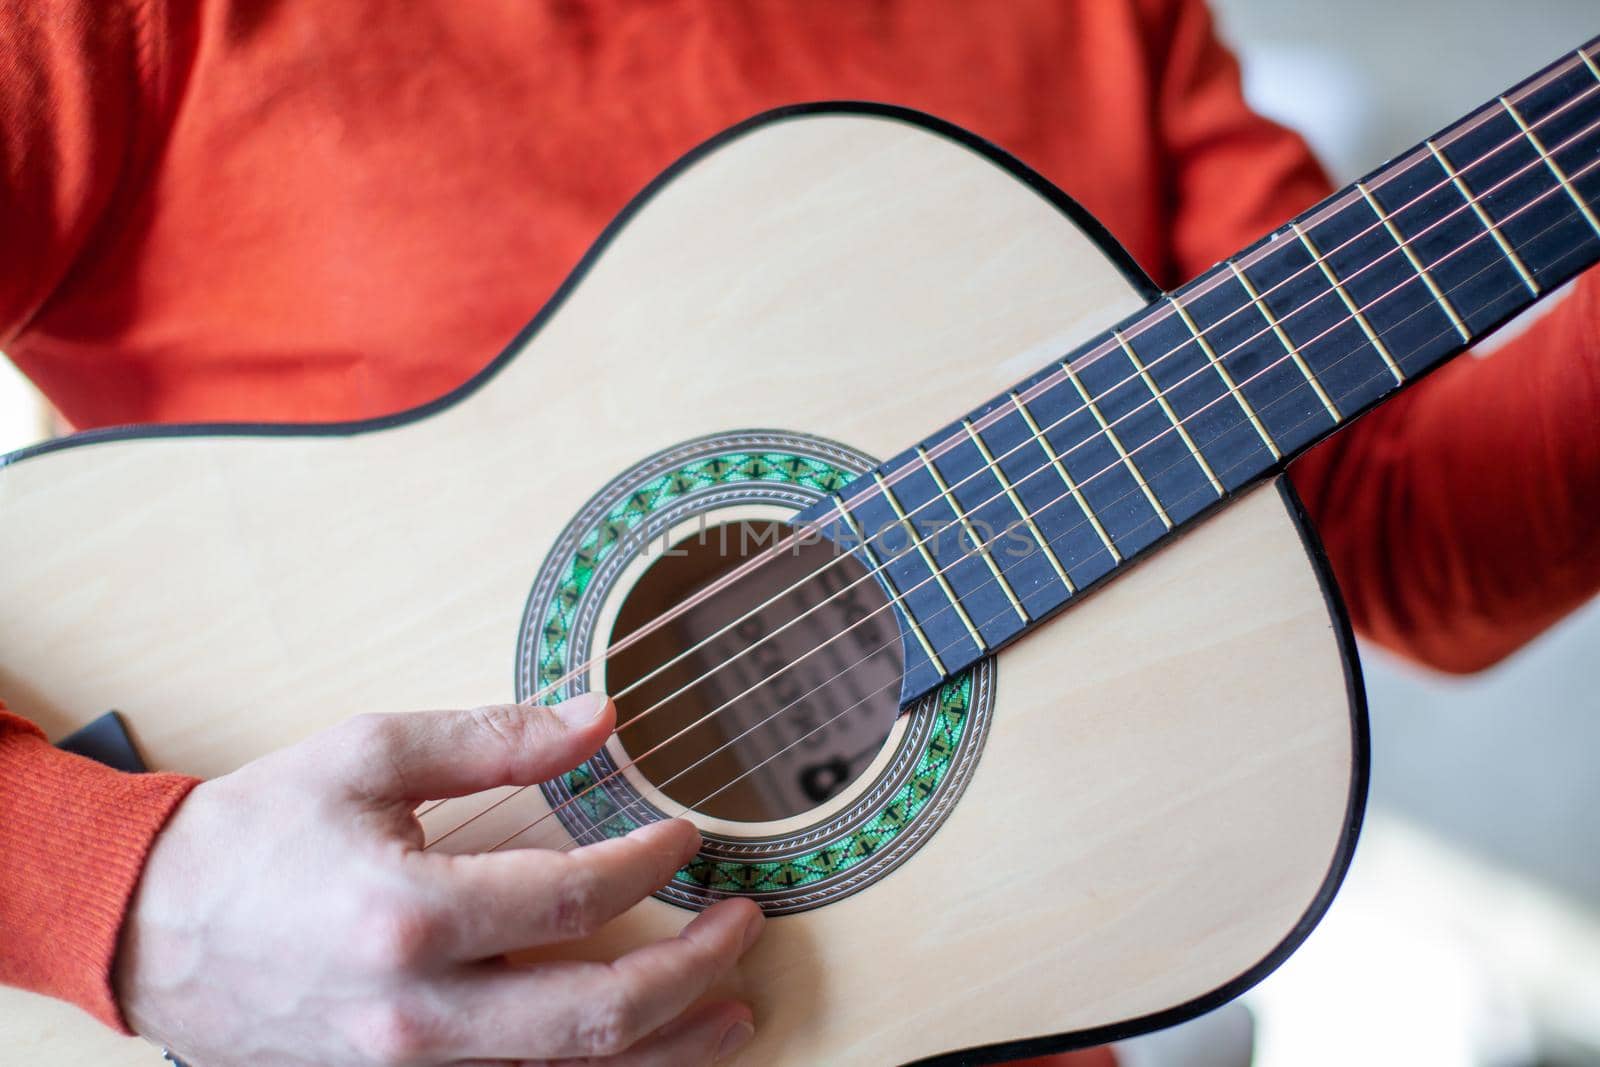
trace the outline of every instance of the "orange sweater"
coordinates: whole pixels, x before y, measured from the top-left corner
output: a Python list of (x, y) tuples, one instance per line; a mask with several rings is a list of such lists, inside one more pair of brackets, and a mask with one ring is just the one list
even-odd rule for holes
[[(1020, 156), (1095, 212), (1161, 284), (1177, 284), (1312, 203), (1328, 186), (1300, 140), (1245, 108), (1233, 64), (1197, 0), (750, 0), (576, 0), (395, 6), (370, 0), (308, 5), (215, 0), (59, 0), (0, 11), (0, 345), (78, 427), (137, 421), (344, 419), (375, 415), (428, 400), (474, 373), (526, 321), (624, 201), (684, 150), (755, 111), (796, 101), (851, 97), (908, 104), (965, 125)], [(1445, 669), (1471, 670), (1503, 656), (1600, 588), (1600, 338), (1594, 280), (1492, 360), (1461, 359), (1301, 460), (1293, 474), (1326, 541), (1358, 626), (1379, 641)], [(184, 779), (125, 779), (57, 754), (15, 719), (0, 719), (0, 978), (70, 997), (113, 1025), (120, 1021), (106, 982), (120, 914), (149, 841), (186, 787)], [(42, 913), (31, 905), (44, 893), (61, 902)]]

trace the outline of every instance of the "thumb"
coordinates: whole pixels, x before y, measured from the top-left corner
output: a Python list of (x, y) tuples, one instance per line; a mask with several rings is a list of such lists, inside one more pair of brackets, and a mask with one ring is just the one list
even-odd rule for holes
[(332, 730), (332, 771), (342, 785), (368, 797), (408, 803), (457, 796), (505, 785), (530, 785), (564, 773), (595, 753), (609, 736), (616, 712), (610, 700), (601, 693), (585, 693), (551, 707), (510, 704), (460, 710), (360, 716)]

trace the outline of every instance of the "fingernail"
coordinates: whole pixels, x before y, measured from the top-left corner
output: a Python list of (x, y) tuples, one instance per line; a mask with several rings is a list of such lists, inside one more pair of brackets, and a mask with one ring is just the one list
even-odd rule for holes
[(746, 926), (740, 951), (741, 955), (749, 950), (759, 938), (766, 923), (765, 914), (758, 913)]
[(733, 1026), (723, 1035), (716, 1054), (718, 1060), (722, 1060), (734, 1054), (747, 1045), (754, 1034), (753, 1024), (742, 1020)]
[(582, 728), (594, 722), (605, 708), (607, 700), (604, 694), (590, 692), (581, 694), (554, 706), (552, 710), (556, 717), (566, 726), (571, 729)]
[[(643, 837), (648, 840), (656, 836), (680, 836), (680, 832), (670, 824), (680, 821), (664, 819), (645, 824), (634, 830), (629, 836)], [(695, 833), (683, 841), (679, 847), (678, 860), (679, 865), (687, 864), (698, 853), (702, 842), (697, 829)], [(691, 822), (689, 827), (694, 828)]]
[(687, 864), (698, 855), (703, 841), (698, 829), (694, 828), (696, 832), (686, 840), (679, 855), (679, 862), (680, 866)]

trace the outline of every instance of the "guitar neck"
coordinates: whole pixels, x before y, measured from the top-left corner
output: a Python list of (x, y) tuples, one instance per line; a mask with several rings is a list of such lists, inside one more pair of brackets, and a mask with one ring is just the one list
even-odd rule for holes
[[(1591, 56), (1592, 42), (1350, 186), (1172, 295), (1219, 347), (1230, 350), (1243, 344), (1251, 306), (1290, 359), (1254, 387), (1264, 406), (1279, 409), (1271, 418), (1282, 453), (1296, 453), (1479, 340), (1600, 258), (1600, 67)], [(1305, 400), (1313, 393), (1330, 417), (1323, 426)], [(1296, 424), (1284, 409), (1299, 407), (1303, 424)]]
[(875, 470), (802, 516), (876, 566), (907, 633), (902, 703), (908, 703), (1026, 632), (1157, 544), (1478, 340), (1600, 258), (1600, 70), (1597, 38), (1294, 220)]

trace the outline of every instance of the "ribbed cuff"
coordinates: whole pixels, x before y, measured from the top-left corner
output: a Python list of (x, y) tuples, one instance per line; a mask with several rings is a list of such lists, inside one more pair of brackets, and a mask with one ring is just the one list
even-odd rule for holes
[(154, 837), (198, 779), (174, 774), (127, 774), (52, 747), (35, 725), (5, 711), (0, 704), (0, 982), (73, 1002), (110, 1027), (129, 1032), (115, 999), (111, 978), (120, 929)]

